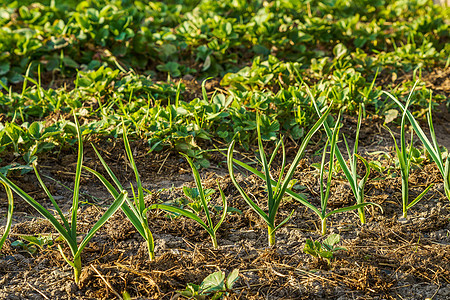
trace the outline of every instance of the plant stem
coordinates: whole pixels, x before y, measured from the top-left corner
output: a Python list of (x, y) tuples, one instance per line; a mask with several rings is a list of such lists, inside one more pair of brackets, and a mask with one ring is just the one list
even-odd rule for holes
[(448, 176), (447, 181), (446, 183), (446, 178), (444, 178), (444, 187), (445, 193), (449, 201), (450, 201), (450, 175), (448, 175), (449, 177)]
[(81, 264), (81, 256), (79, 256), (73, 261), (74, 265), (73, 267), (74, 271), (74, 279), (76, 284), (79, 285), (80, 278), (82, 265)]
[(323, 218), (322, 221), (322, 234), (323, 236), (326, 235), (327, 229), (326, 218)]
[(403, 218), (407, 219), (407, 215), (408, 197), (409, 199), (408, 192), (408, 178), (406, 178), (402, 177), (402, 193), (403, 211)]
[(215, 235), (211, 235), (212, 243), (214, 249), (216, 250), (218, 249), (218, 245), (217, 240)]
[[(365, 214), (364, 209), (364, 207), (360, 207), (359, 209), (358, 207), (358, 212), (360, 219), (362, 225), (363, 223), (363, 226), (366, 222)], [(361, 202), (356, 202), (359, 203), (363, 203)]]
[(275, 245), (275, 233), (274, 228), (268, 227), (268, 238), (269, 246), (271, 246)]
[(151, 261), (155, 260), (155, 256), (153, 247), (152, 243), (153, 242), (148, 239), (146, 240), (147, 244), (147, 245), (149, 256), (150, 261)]

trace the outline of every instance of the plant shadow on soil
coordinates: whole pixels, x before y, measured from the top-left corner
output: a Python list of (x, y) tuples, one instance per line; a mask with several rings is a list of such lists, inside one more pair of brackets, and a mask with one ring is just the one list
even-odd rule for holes
[[(443, 194), (442, 177), (434, 164), (428, 163), (412, 172), (410, 180), (412, 198), (432, 182), (436, 184), (421, 202), (410, 210), (408, 220), (401, 220), (401, 181), (397, 177), (373, 171), (366, 187), (366, 200), (382, 205), (384, 214), (377, 208), (367, 208), (367, 224), (361, 227), (357, 214), (351, 212), (331, 216), (328, 223), (330, 233), (340, 233), (345, 251), (338, 252), (330, 265), (304, 253), (303, 249), (306, 239), (321, 240), (319, 219), (303, 206), (289, 199), (283, 202), (279, 212), (279, 222), (294, 209), (292, 220), (276, 233), (277, 245), (268, 249), (266, 226), (246, 204), (234, 187), (227, 173), (224, 156), (214, 152), (210, 158), (212, 167), (201, 171), (204, 187), (217, 190), (212, 199), (218, 200), (217, 177), (230, 205), (243, 211), (241, 215), (229, 215), (218, 233), (219, 250), (212, 250), (208, 234), (193, 221), (183, 218), (169, 219), (164, 212), (154, 211), (149, 212), (149, 223), (155, 238), (157, 259), (149, 262), (145, 243), (122, 212), (116, 213), (94, 237), (82, 253), (83, 270), (79, 289), (74, 283), (72, 271), (60, 255), (54, 244), (31, 254), (10, 244), (21, 235), (57, 234), (47, 221), (29, 216), (37, 216), (27, 204), (16, 196), (13, 228), (0, 256), (0, 299), (115, 299), (114, 291), (120, 294), (125, 290), (135, 299), (177, 299), (177, 290), (183, 290), (188, 283), (199, 284), (207, 275), (218, 270), (228, 273), (237, 267), (240, 271), (240, 277), (230, 294), (229, 299), (385, 299), (450, 299), (450, 204)], [(191, 171), (187, 163), (175, 152), (148, 153), (147, 144), (134, 142), (132, 146), (144, 187), (153, 192), (145, 198), (148, 205), (181, 197), (183, 185), (194, 186)], [(39, 158), (40, 173), (47, 176), (45, 181), (66, 213), (71, 205), (71, 192), (50, 178), (56, 179), (70, 188), (73, 180), (77, 153), (61, 152), (58, 157), (44, 156)], [(87, 232), (112, 200), (104, 187), (90, 174), (84, 171), (81, 184), (83, 204), (79, 216), (80, 232)], [(311, 143), (294, 176), (311, 202), (318, 206), (320, 201), (318, 190), (318, 171), (309, 165), (321, 159), (313, 154), (320, 150), (319, 135)], [(361, 132), (361, 153), (372, 161), (379, 158), (371, 152), (384, 151), (392, 155), (392, 139), (382, 127), (382, 119), (365, 120)], [(134, 176), (125, 156), (122, 140), (93, 141), (122, 183), (134, 182)], [(333, 183), (329, 207), (335, 209), (354, 202), (350, 188), (340, 175)], [(17, 183), (39, 201), (49, 207), (49, 203), (32, 173), (13, 177)], [(247, 192), (263, 203), (265, 192), (260, 179), (240, 173), (238, 180)], [(85, 143), (84, 164), (105, 173), (89, 143)], [(445, 132), (449, 114), (436, 117), (438, 135)], [(347, 117), (343, 129), (346, 136), (352, 136), (356, 120)], [(288, 156), (292, 158), (297, 149), (293, 142), (287, 142)], [(384, 159), (380, 161), (387, 171), (394, 161)], [(238, 152), (235, 157), (244, 159), (254, 154)], [(6, 204), (2, 201), (0, 208), (2, 216), (6, 211)], [(448, 139), (440, 141), (449, 148)]]

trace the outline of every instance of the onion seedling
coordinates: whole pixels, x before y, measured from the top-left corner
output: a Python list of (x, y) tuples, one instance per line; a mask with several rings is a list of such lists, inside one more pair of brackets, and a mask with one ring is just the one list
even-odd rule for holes
[[(126, 196), (126, 203), (122, 204), (122, 209), (125, 214), (139, 233), (144, 239), (146, 242), (150, 261), (155, 259), (154, 248), (155, 248), (153, 236), (148, 224), (147, 214), (148, 208), (145, 207), (143, 187), (133, 156), (124, 123), (122, 122), (124, 144), (128, 160), (135, 175), (138, 190), (138, 194), (136, 195), (133, 189), (133, 202)], [(95, 175), (105, 186), (113, 197), (115, 197), (119, 194), (119, 190), (125, 190), (119, 181), (95, 147), (93, 145), (93, 148), (105, 169), (117, 188), (98, 172), (85, 166), (84, 168)]]
[[(430, 94), (429, 110), (428, 108), (427, 119), (428, 123), (432, 142), (428, 139), (424, 132), (414, 117), (407, 109), (409, 98), (406, 107), (396, 98), (391, 94), (384, 91), (384, 93), (390, 97), (401, 109), (408, 119), (414, 131), (421, 141), (423, 145), (433, 160), (436, 164), (443, 177), (444, 185), (444, 190), (447, 198), (450, 200), (450, 155), (448, 154), (445, 162), (439, 146), (437, 143), (436, 137), (432, 120), (431, 103), (431, 96)], [(416, 82), (412, 89), (410, 96), (414, 92), (417, 82)]]
[(73, 257), (71, 261), (64, 253), (60, 244), (57, 246), (62, 256), (66, 261), (74, 269), (74, 279), (77, 285), (79, 282), (82, 266), (81, 261), (81, 253), (90, 240), (106, 221), (120, 208), (127, 196), (127, 192), (123, 190), (115, 196), (115, 200), (103, 215), (86, 235), (78, 246), (77, 237), (79, 234), (77, 231), (77, 216), (79, 204), (79, 194), (81, 173), (83, 157), (83, 147), (80, 126), (74, 112), (74, 117), (76, 126), (76, 130), (78, 138), (78, 153), (76, 171), (74, 184), (73, 201), (71, 209), (71, 217), (70, 222), (64, 215), (38, 173), (36, 166), (36, 162), (33, 163), (33, 168), (40, 184), (49, 198), (63, 223), (62, 224), (45, 208), (1, 173), (0, 174), (1, 181), (9, 187), (24, 200), (34, 208), (52, 224), (69, 246)]
[(411, 140), (409, 150), (406, 145), (406, 136), (405, 129), (406, 115), (407, 109), (410, 103), (412, 94), (415, 88), (413, 88), (408, 97), (405, 107), (403, 111), (401, 122), (401, 127), (400, 148), (399, 148), (395, 137), (392, 131), (385, 124), (384, 126), (388, 131), (391, 135), (394, 141), (394, 146), (398, 157), (401, 174), (402, 184), (402, 198), (403, 218), (407, 218), (407, 210), (413, 206), (420, 201), (433, 185), (433, 184), (430, 185), (419, 195), (410, 203), (409, 202), (408, 182), (412, 157), (411, 153), (413, 148), (413, 132), (411, 129)]
[(163, 204), (155, 204), (149, 207), (149, 209), (160, 209), (179, 214), (189, 218), (195, 221), (200, 225), (207, 231), (211, 238), (214, 249), (218, 248), (216, 233), (219, 228), (225, 219), (228, 209), (227, 202), (224, 194), (221, 188), (219, 183), (217, 182), (221, 197), (223, 205), (222, 211), (222, 215), (218, 223), (214, 227), (211, 217), (208, 206), (208, 202), (205, 195), (205, 192), (202, 186), (200, 176), (198, 170), (192, 160), (186, 155), (181, 153), (186, 159), (191, 167), (196, 185), (199, 194), (200, 200), (201, 205), (206, 216), (207, 221), (206, 223), (200, 218), (195, 210), (194, 211), (195, 213), (185, 209), (169, 205)]
[[(260, 128), (260, 119), (258, 115), (257, 122), (258, 143), (260, 158), (262, 163), (263, 171), (261, 172), (253, 168), (246, 164), (233, 159), (233, 152), (235, 144), (235, 140), (233, 140), (228, 149), (227, 158), (227, 162), (230, 176), (232, 181), (246, 202), (266, 223), (268, 227), (268, 242), (270, 247), (275, 244), (275, 232), (282, 226), (289, 221), (294, 211), (286, 218), (277, 225), (275, 223), (275, 219), (277, 212), (285, 193), (297, 195), (297, 200), (314, 210), (315, 208), (301, 196), (290, 191), (288, 187), (297, 166), (304, 152), (306, 147), (314, 133), (319, 129), (327, 117), (331, 109), (331, 105), (327, 110), (314, 125), (305, 137), (301, 144), (296, 156), (293, 161), (283, 180), (283, 176), (285, 168), (286, 159), (286, 155), (282, 138), (278, 143), (268, 162), (262, 143)], [(254, 202), (237, 182), (234, 174), (233, 163), (241, 166), (264, 180), (266, 185), (268, 201), (268, 211), (267, 213)], [(283, 154), (280, 176), (278, 181), (274, 181), (270, 173), (270, 166), (280, 146), (281, 144)]]
[(7, 221), (5, 228), (5, 230), (1, 239), (0, 240), (0, 250), (1, 250), (4, 243), (5, 242), (11, 228), (12, 223), (13, 205), (13, 195), (10, 187), (4, 183), (2, 182), (5, 188), (8, 200), (8, 204)]

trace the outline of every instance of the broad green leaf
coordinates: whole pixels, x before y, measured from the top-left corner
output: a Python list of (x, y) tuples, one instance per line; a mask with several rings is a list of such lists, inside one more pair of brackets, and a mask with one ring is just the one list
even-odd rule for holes
[(0, 76), (3, 75), (7, 74), (9, 72), (10, 68), (10, 63), (5, 61), (1, 61), (3, 62), (0, 62)]
[(386, 124), (391, 122), (397, 118), (398, 114), (398, 110), (394, 109), (390, 109), (384, 113), (385, 117), (385, 122)]
[(201, 290), (205, 293), (209, 293), (217, 291), (221, 291), (225, 288), (224, 284), (225, 278), (225, 273), (221, 271), (217, 271), (207, 276), (203, 281), (200, 286)]
[(43, 129), (43, 126), (41, 122), (33, 122), (28, 129), (28, 131), (32, 138), (37, 140), (41, 138), (41, 133)]
[(340, 242), (340, 238), (341, 238), (339, 234), (330, 234), (323, 242), (323, 244), (330, 245), (328, 246), (333, 246)]
[(239, 269), (234, 269), (228, 276), (226, 280), (226, 285), (227, 289), (232, 289), (233, 286), (236, 281), (238, 280), (239, 276)]

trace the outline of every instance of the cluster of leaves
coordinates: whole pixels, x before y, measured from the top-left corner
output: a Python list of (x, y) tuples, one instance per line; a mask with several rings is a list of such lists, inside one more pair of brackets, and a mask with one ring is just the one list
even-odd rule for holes
[(185, 290), (179, 291), (178, 290), (179, 294), (190, 299), (196, 299), (200, 300), (207, 299), (221, 299), (225, 298), (229, 295), (229, 291), (232, 290), (234, 284), (239, 278), (239, 269), (234, 269), (226, 278), (224, 271), (218, 271), (213, 273), (209, 275), (204, 279), (200, 285), (190, 283), (189, 282)]
[(299, 0), (253, 1), (251, 5), (242, 0), (222, 3), (210, 0), (197, 2), (192, 1), (181, 4), (171, 1), (152, 1), (86, 0), (81, 2), (69, 1), (53, 1), (47, 4), (29, 1), (2, 1), (0, 28), (0, 74), (2, 82), (15, 84), (22, 81), (25, 69), (32, 62), (34, 72), (38, 65), (43, 65), (46, 71), (70, 74), (77, 69), (96, 69), (103, 65), (146, 71), (152, 68), (176, 77), (186, 74), (195, 74), (202, 77), (221, 75), (238, 70), (242, 58), (260, 56), (266, 59), (270, 55), (298, 62), (303, 65), (331, 71), (334, 67), (325, 60), (338, 58), (350, 65), (370, 71), (381, 65), (410, 69), (420, 65), (430, 67), (447, 59), (449, 46), (440, 41), (449, 36), (444, 12), (426, 1), (408, 1), (404, 0), (388, 1), (303, 1)]
[(304, 252), (313, 256), (319, 259), (319, 260), (323, 259), (327, 259), (328, 264), (330, 264), (334, 254), (336, 251), (348, 250), (344, 247), (335, 246), (340, 242), (340, 234), (330, 234), (322, 243), (318, 241), (314, 241), (310, 239), (307, 239), (303, 250)]

